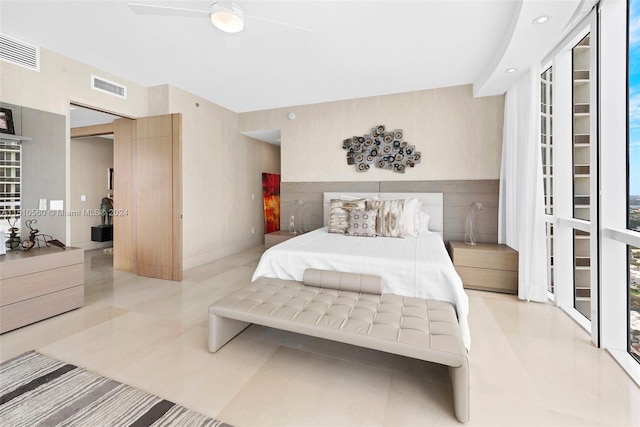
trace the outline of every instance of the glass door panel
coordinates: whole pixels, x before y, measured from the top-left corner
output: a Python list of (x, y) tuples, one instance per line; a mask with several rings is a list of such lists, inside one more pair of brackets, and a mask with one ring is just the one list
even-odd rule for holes
[(553, 215), (553, 130), (552, 79), (552, 75), (553, 69), (550, 67), (541, 74), (541, 133), (540, 137), (543, 174), (544, 199), (545, 203), (545, 213), (548, 215)]
[(549, 293), (554, 294), (553, 253), (553, 220), (552, 215), (554, 214), (553, 197), (553, 85), (553, 67), (549, 67), (541, 74), (540, 86), (541, 92), (540, 103), (540, 119), (541, 123), (540, 136), (542, 168), (545, 214), (548, 216), (545, 224), (546, 232), (547, 254), (547, 289)]
[(574, 308), (588, 319), (591, 320), (591, 268), (590, 233), (574, 229)]
[(629, 333), (629, 351), (636, 359), (640, 361), (640, 248), (629, 246)]
[(547, 258), (547, 291), (553, 295), (555, 291), (554, 280), (554, 255), (553, 234), (554, 228), (553, 223), (548, 222), (546, 225), (546, 236)]
[(578, 219), (590, 220), (590, 191), (591, 163), (590, 159), (591, 95), (590, 73), (591, 63), (590, 34), (587, 34), (572, 50), (572, 66), (573, 86), (572, 91), (573, 115), (573, 216)]

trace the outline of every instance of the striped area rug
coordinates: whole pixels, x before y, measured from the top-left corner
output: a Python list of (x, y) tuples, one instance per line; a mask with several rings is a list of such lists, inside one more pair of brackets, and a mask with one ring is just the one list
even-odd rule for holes
[(228, 425), (133, 387), (106, 378), (73, 365), (61, 362), (36, 352), (30, 351), (0, 364), (0, 426), (136, 426), (187, 426), (220, 427)]

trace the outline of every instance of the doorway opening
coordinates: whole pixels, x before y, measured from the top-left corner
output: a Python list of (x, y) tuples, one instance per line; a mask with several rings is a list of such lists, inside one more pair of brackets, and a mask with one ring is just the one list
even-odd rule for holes
[(68, 225), (70, 232), (69, 245), (84, 248), (88, 259), (87, 265), (110, 269), (113, 265), (113, 228), (112, 219), (113, 197), (114, 137), (112, 128), (114, 120), (121, 118), (120, 116), (84, 106), (71, 103), (70, 108), (70, 189), (68, 207), (70, 217)]

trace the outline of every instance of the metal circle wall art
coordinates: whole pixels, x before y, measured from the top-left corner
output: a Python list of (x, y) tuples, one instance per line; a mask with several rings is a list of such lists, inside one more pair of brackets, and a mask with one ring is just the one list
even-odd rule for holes
[(391, 132), (386, 131), (385, 125), (379, 125), (371, 129), (371, 133), (361, 136), (356, 136), (343, 140), (342, 148), (348, 152), (346, 156), (348, 165), (355, 165), (356, 170), (360, 172), (366, 172), (373, 165), (380, 169), (387, 169), (399, 173), (404, 173), (407, 167), (413, 168), (416, 164), (420, 163), (421, 157), (421, 153), (416, 150), (414, 145), (410, 145), (407, 141), (403, 141), (404, 133), (402, 129), (396, 129)]

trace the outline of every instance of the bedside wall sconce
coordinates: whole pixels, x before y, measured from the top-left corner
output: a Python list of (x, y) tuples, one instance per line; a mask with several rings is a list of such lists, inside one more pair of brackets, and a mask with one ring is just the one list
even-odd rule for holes
[(475, 211), (484, 210), (483, 204), (479, 202), (475, 202), (470, 205), (470, 207), (465, 224), (465, 243), (469, 245), (477, 245), (476, 223), (475, 216)]

